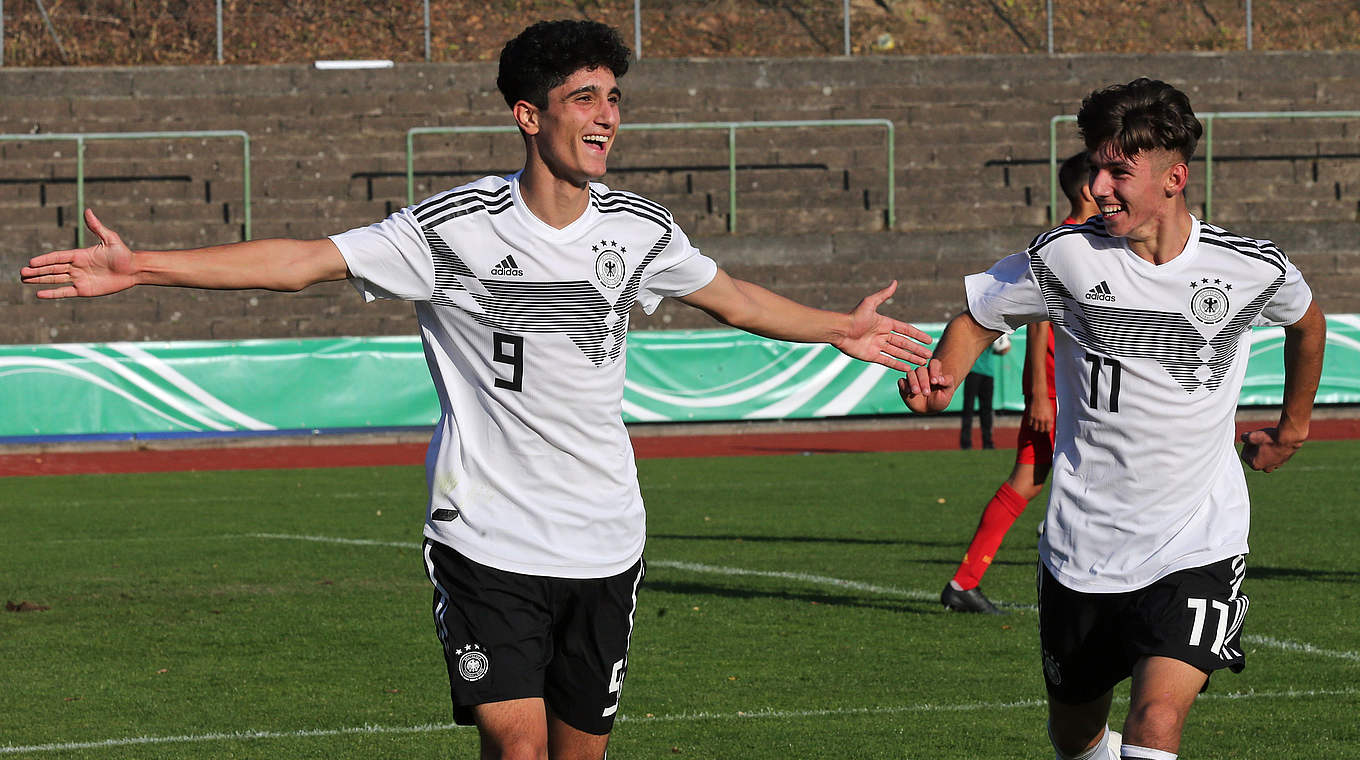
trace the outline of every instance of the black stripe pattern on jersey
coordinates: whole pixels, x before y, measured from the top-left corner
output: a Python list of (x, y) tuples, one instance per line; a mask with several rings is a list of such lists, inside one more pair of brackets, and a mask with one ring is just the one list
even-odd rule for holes
[(494, 215), (503, 212), (512, 206), (512, 197), (509, 184), (493, 191), (489, 191), (473, 188), (445, 193), (434, 197), (422, 203), (413, 210), (416, 219), (423, 229), (431, 230), (446, 221), (480, 211), (485, 211)]
[(1076, 299), (1035, 250), (1030, 250), (1031, 267), (1048, 309), (1050, 320), (1066, 327), (1077, 343), (1090, 352), (1113, 358), (1155, 360), (1190, 395), (1203, 386), (1212, 393), (1221, 386), (1236, 355), (1239, 341), (1284, 282), (1283, 274), (1225, 324), (1210, 341), (1181, 313), (1127, 308), (1100, 303), (1089, 303)]
[(1112, 238), (1106, 230), (1103, 219), (1097, 216), (1079, 224), (1061, 225), (1038, 235), (1032, 240), (1027, 249), (1031, 252), (1059, 238), (1073, 234), (1085, 234), (1103, 238)]
[(665, 230), (669, 232), (673, 224), (673, 216), (662, 206), (635, 194), (621, 191), (613, 191), (602, 194), (591, 188), (592, 202), (601, 213), (629, 213), (657, 224)]
[(1269, 264), (1284, 274), (1286, 270), (1285, 263), (1286, 258), (1282, 251), (1270, 241), (1252, 239), (1232, 234), (1219, 227), (1201, 222), (1200, 242), (1229, 250)]
[[(623, 354), (628, 326), (628, 314), (637, 299), (643, 272), (671, 241), (670, 215), (663, 207), (626, 193), (592, 194), (592, 201), (602, 213), (630, 213), (661, 225), (663, 231), (620, 291), (619, 297), (611, 304), (589, 280), (542, 282), (477, 278), (471, 269), (433, 228), (450, 219), (480, 211), (498, 215), (514, 203), (508, 187), (490, 194), (479, 190), (441, 196), (414, 210), (432, 254), (436, 286), (429, 302), (434, 305), (461, 309), (480, 324), (497, 331), (516, 333), (564, 333), (596, 367), (616, 362)], [(454, 300), (452, 292), (464, 292), (478, 306), (475, 311)]]

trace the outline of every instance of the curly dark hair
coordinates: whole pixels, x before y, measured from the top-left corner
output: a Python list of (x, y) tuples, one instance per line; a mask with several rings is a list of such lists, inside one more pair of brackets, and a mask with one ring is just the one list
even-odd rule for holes
[(1111, 141), (1122, 155), (1131, 157), (1141, 152), (1160, 148), (1179, 154), (1184, 161), (1189, 162), (1203, 130), (1190, 105), (1188, 98), (1183, 92), (1164, 82), (1143, 77), (1124, 85), (1114, 85), (1093, 92), (1084, 99), (1078, 114), (1078, 125), (1086, 147), (1093, 153)]
[(557, 20), (539, 22), (531, 25), (504, 46), (500, 56), (497, 86), (510, 107), (522, 99), (540, 108), (547, 108), (547, 93), (580, 69), (606, 67), (619, 79), (628, 71), (631, 52), (616, 30), (602, 23), (583, 20)]

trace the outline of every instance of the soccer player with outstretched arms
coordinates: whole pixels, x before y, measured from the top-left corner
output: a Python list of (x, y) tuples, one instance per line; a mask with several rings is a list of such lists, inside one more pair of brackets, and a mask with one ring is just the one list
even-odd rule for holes
[[(1249, 510), (1245, 478), (1233, 445), (1235, 413), (1255, 325), (1281, 325), (1285, 332), (1283, 403), (1278, 424), (1242, 435), (1241, 461), (1269, 473), (1284, 464), (1306, 441), (1326, 340), (1326, 323), (1299, 271), (1273, 243), (1236, 235), (1191, 216), (1183, 194), (1200, 126), (1184, 93), (1160, 81), (1141, 79), (1093, 92), (1084, 100), (1077, 119), (1090, 159), (1090, 189), (1101, 215), (1081, 225), (1059, 227), (987, 271), (965, 278), (968, 309), (949, 323), (933, 359), (898, 382), (905, 404), (918, 413), (944, 410), (962, 373), (997, 336), (1041, 319), (1053, 322), (1058, 409), (1050, 500), (1041, 543), (1038, 591), (1043, 672), (1049, 697), (1049, 734), (1060, 760), (1104, 758), (1174, 759), (1191, 704), (1217, 669), (1241, 670), (1246, 658), (1239, 642), (1249, 601), (1240, 588), (1245, 575)], [(1131, 676), (1131, 701), (1121, 737), (1107, 726), (1113, 686)]]
[(24, 282), (52, 286), (38, 297), (101, 296), (137, 285), (298, 290), (322, 281), (349, 279), (365, 299), (394, 298), (413, 301), (441, 412), (426, 460), (429, 494), (423, 559), (432, 585), (435, 626), (446, 660), (456, 720), (479, 727), (482, 758), (603, 758), (624, 682), (639, 585), (643, 576), (644, 513), (630, 441), (621, 417), (626, 333), (634, 304), (651, 313), (663, 297), (675, 297), (731, 326), (782, 340), (829, 343), (852, 357), (902, 370), (929, 357), (926, 333), (877, 312), (896, 284), (866, 297), (850, 314), (811, 309), (728, 275), (691, 244), (665, 207), (599, 183), (620, 125), (620, 86), (631, 54), (614, 30), (595, 22), (560, 21), (534, 24), (504, 46), (497, 83), (525, 142), (523, 170), (508, 177), (488, 177), (431, 197), (376, 224), (318, 240), (261, 240), (185, 252), (132, 251), (90, 212), (86, 221), (101, 242), (89, 248), (38, 255), (21, 272)]

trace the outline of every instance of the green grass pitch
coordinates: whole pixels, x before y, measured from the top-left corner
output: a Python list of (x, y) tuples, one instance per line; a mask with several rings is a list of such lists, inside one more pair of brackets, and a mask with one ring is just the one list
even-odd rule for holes
[[(424, 475), (415, 467), (0, 479), (0, 597), (51, 607), (45, 611), (0, 612), (0, 758), (474, 758), (475, 731), (450, 727), (447, 684), (429, 613), (430, 592), (418, 550)], [(1032, 586), (1039, 502), (1018, 521), (983, 585), (992, 598), (1009, 604), (1012, 615), (993, 619), (944, 612), (935, 598), (959, 559), (983, 504), (1009, 469), (1011, 451), (985, 451), (640, 461), (649, 513), (649, 564), (611, 758), (1049, 758)], [(1246, 592), (1253, 599), (1245, 630), (1249, 666), (1242, 675), (1218, 674), (1190, 716), (1184, 758), (1360, 758), (1360, 524), (1354, 470), (1360, 442), (1317, 442), (1277, 474), (1249, 476), (1255, 505)], [(1126, 687), (1117, 692), (1114, 726), (1122, 720)]]

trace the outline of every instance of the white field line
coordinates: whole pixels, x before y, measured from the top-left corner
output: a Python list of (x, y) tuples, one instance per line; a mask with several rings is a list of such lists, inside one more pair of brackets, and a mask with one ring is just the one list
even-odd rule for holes
[[(648, 566), (675, 569), (693, 572), (735, 576), (753, 576), (789, 580), (885, 596), (899, 597), (919, 601), (937, 601), (940, 594), (916, 590), (905, 589), (825, 576), (797, 572), (752, 570), (709, 565), (682, 561), (658, 560), (648, 560)], [(1007, 604), (1006, 606), (1025, 608), (1026, 605)], [(1038, 609), (1030, 604), (1029, 609)]]
[(317, 737), (370, 734), (401, 734), (430, 733), (461, 728), (453, 724), (427, 724), (407, 727), (392, 727), (368, 725), (335, 729), (309, 729), (289, 731), (240, 731), (168, 736), (144, 736), (86, 742), (75, 742), (22, 746), (0, 746), (0, 754), (13, 754), (31, 752), (48, 752), (108, 748), (127, 746), (190, 743), (200, 742)]
[[(733, 576), (748, 576), (781, 579), (877, 595), (902, 598), (918, 601), (935, 601), (939, 596), (931, 592), (873, 584), (821, 575), (784, 571), (767, 571), (717, 566), (683, 561), (661, 560), (648, 560), (648, 566), (693, 572)], [(1243, 640), (1252, 644), (1287, 651), (1351, 661), (1360, 663), (1360, 653), (1350, 651), (1324, 649), (1307, 643), (1284, 640), (1258, 635), (1243, 635)], [(413, 549), (419, 546), (411, 542), (383, 541), (307, 535), (254, 533), (238, 537), (283, 540), (291, 540), (369, 546), (385, 546)], [(1034, 611), (1038, 608), (1034, 605), (1001, 601), (997, 601), (998, 606)]]
[(1353, 662), (1360, 662), (1360, 653), (1341, 650), (1326, 650), (1305, 643), (1276, 639), (1272, 637), (1256, 635), (1245, 635), (1241, 638), (1249, 643), (1280, 649), (1287, 651), (1293, 651), (1352, 661)]
[[(429, 724), (413, 726), (380, 726), (370, 725), (334, 729), (306, 729), (290, 731), (242, 731), (154, 737), (144, 736), (86, 742), (74, 742), (19, 746), (0, 746), (0, 754), (39, 753), (128, 746), (270, 739), (305, 738), (373, 734), (415, 734), (472, 729), (449, 724)], [(730, 712), (702, 712), (636, 716), (620, 715), (618, 721), (633, 723), (720, 721), (873, 715), (890, 715), (1037, 709), (1045, 707), (1044, 700), (1020, 700), (1005, 702), (967, 703), (954, 705), (923, 703), (894, 706), (814, 710), (785, 710), (765, 709)], [(1199, 695), (1200, 700), (1227, 701), (1360, 696), (1360, 689), (1333, 690), (1289, 690), (1274, 692), (1238, 692)], [(1126, 703), (1128, 697), (1120, 697), (1115, 702)]]

